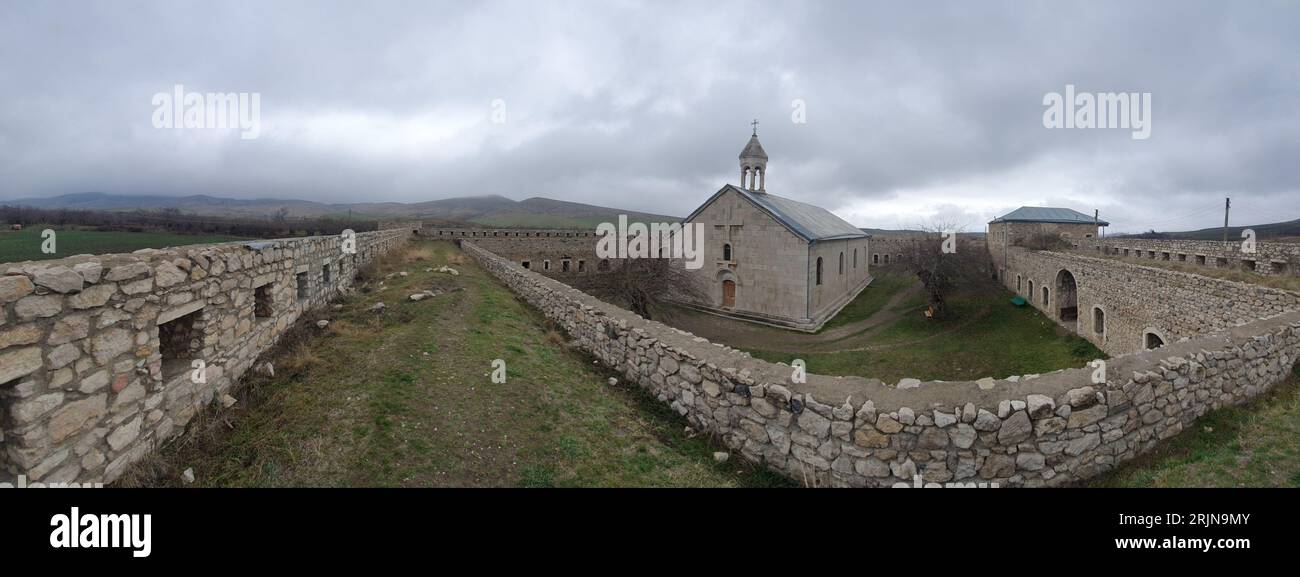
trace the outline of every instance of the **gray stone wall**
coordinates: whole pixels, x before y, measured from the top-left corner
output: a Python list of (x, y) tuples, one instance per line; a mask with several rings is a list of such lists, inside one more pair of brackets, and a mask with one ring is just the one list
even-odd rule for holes
[(909, 378), (892, 385), (873, 379), (808, 375), (806, 383), (791, 383), (791, 368), (754, 359), (746, 354), (629, 313), (465, 242), (463, 249), (522, 298), (559, 324), (583, 349), (677, 411), (698, 430), (716, 434), (741, 456), (808, 485), (857, 487), (923, 483), (996, 484), (1003, 486), (1055, 486), (1088, 479), (1148, 450), (1187, 427), (1206, 411), (1247, 401), (1288, 376), (1300, 350), (1300, 312), (1290, 312), (1169, 345), (1158, 350), (1121, 356), (1109, 360), (1096, 383), (1097, 368), (1086, 368), (971, 382), (921, 382)]
[(1103, 252), (1113, 255), (1162, 261), (1172, 261), (1213, 268), (1224, 268), (1247, 271), (1267, 276), (1276, 275), (1293, 276), (1299, 274), (1296, 267), (1300, 265), (1300, 243), (1272, 242), (1256, 241), (1253, 253), (1243, 252), (1243, 239), (1230, 237), (1228, 242), (1154, 239), (1129, 239), (1119, 238), (1097, 239), (1080, 247), (1080, 250)]
[[(1113, 356), (1144, 350), (1147, 332), (1155, 333), (1166, 345), (1181, 339), (1201, 336), (1283, 313), (1300, 309), (1300, 295), (1289, 291), (1068, 253), (1036, 251), (1013, 246), (1007, 253), (1007, 264), (1003, 282), (1007, 288), (1023, 296), (1050, 318), (1076, 332)], [(1077, 321), (1066, 321), (1061, 318), (1061, 284), (1066, 273), (1074, 279), (1077, 289)], [(1047, 303), (1043, 301), (1043, 288), (1047, 290)], [(1099, 318), (1094, 309), (1102, 311)]]
[[(356, 254), (344, 254), (342, 237), (332, 236), (194, 246), (112, 255), (81, 255), (57, 260), (0, 264), (0, 429), (1, 477), (24, 475), (32, 482), (112, 482), (125, 467), (183, 429), (200, 408), (225, 394), (261, 353), (270, 347), (305, 310), (321, 305), (351, 286), (356, 269), (404, 240), (412, 231), (403, 228), (355, 235)], [(207, 368), (197, 383), (191, 361), (202, 360)]]

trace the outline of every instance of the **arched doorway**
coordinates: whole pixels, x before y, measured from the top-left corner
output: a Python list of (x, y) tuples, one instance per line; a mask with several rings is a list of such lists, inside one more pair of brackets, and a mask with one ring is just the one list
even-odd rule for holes
[(1144, 336), (1144, 346), (1146, 350), (1153, 350), (1161, 347), (1165, 344), (1163, 338), (1154, 331), (1147, 331)]
[(735, 306), (736, 288), (735, 282), (733, 280), (727, 279), (722, 281), (722, 306), (726, 308), (732, 308)]
[(1058, 313), (1058, 319), (1067, 323), (1077, 323), (1078, 316), (1077, 285), (1074, 275), (1067, 270), (1062, 269), (1058, 274), (1056, 280), (1056, 297)]

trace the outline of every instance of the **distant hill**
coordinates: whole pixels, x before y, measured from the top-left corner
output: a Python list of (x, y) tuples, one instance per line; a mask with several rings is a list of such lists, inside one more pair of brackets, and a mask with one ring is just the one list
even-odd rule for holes
[(254, 218), (268, 218), (284, 208), (291, 217), (343, 217), (351, 213), (353, 218), (366, 219), (409, 218), (449, 223), (454, 222), (500, 227), (583, 228), (592, 227), (601, 222), (615, 222), (619, 214), (627, 214), (631, 220), (673, 222), (680, 218), (536, 197), (517, 202), (502, 196), (461, 197), (414, 203), (383, 202), (357, 203), (325, 203), (295, 199), (237, 199), (198, 195), (176, 197), (157, 195), (120, 195), (96, 192), (63, 195), (49, 198), (31, 198), (0, 201), (4, 205), (52, 209), (99, 210), (103, 211), (174, 210), (191, 215)]
[[(1275, 223), (1240, 226), (1233, 226), (1228, 228), (1228, 240), (1241, 239), (1242, 231), (1248, 228), (1254, 231), (1257, 239), (1266, 239), (1275, 240), (1300, 237), (1300, 219)], [(1224, 228), (1220, 227), (1188, 231), (1151, 232), (1135, 234), (1117, 235), (1122, 238), (1154, 238), (1188, 240), (1222, 240)]]
[(924, 232), (919, 230), (903, 229), (889, 229), (867, 228), (862, 228), (858, 228), (865, 233), (875, 236), (904, 236), (924, 234)]

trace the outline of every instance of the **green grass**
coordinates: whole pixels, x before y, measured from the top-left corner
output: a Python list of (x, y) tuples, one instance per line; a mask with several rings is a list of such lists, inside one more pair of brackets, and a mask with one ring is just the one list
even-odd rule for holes
[(887, 274), (875, 278), (869, 286), (862, 290), (856, 298), (842, 309), (837, 315), (825, 324), (819, 332), (860, 321), (865, 320), (881, 310), (897, 293), (914, 285), (918, 282), (914, 276), (903, 274)]
[[(224, 242), (243, 239), (239, 237), (219, 235), (193, 235), (159, 232), (107, 232), (41, 225), (33, 225), (20, 231), (0, 230), (0, 262), (53, 259), (82, 254), (97, 254), (131, 252), (140, 249)], [(42, 231), (48, 228), (56, 231), (55, 254), (42, 253), (43, 238)]]
[(810, 372), (832, 375), (853, 375), (878, 378), (891, 383), (907, 376), (924, 380), (963, 380), (1047, 372), (1063, 368), (1078, 367), (1095, 358), (1105, 358), (1105, 354), (1086, 340), (1063, 329), (1031, 307), (1014, 307), (1006, 301), (1010, 293), (1001, 292), (954, 296), (949, 303), (950, 313), (942, 319), (926, 319), (919, 310), (911, 309), (901, 318), (887, 326), (871, 340), (871, 346), (896, 345), (878, 350), (825, 353), (792, 353), (773, 351), (750, 350), (754, 356), (768, 361), (788, 363), (795, 358), (803, 358)]
[(1268, 393), (1243, 406), (1223, 408), (1205, 415), (1177, 436), (1161, 443), (1152, 452), (1125, 463), (1111, 473), (1093, 480), (1090, 486), (1106, 487), (1300, 487), (1300, 454), (1297, 441), (1300, 437), (1300, 365), (1296, 365), (1291, 376)]
[[(165, 453), (165, 473), (144, 484), (170, 484), (184, 467), (193, 467), (200, 486), (788, 486), (787, 480), (734, 459), (717, 465), (711, 455), (719, 446), (703, 436), (686, 437), (684, 419), (636, 387), (606, 384), (607, 374), (590, 359), (567, 348), (563, 337), (547, 327), (547, 322), (448, 243), (428, 241), (416, 244), (403, 260), (386, 259), (379, 272), (409, 271), (409, 277), (393, 276), (383, 289), (348, 298), (326, 331), (309, 330), (301, 344), (276, 361), (276, 378), (251, 378), (244, 401), (222, 415), (233, 425), (212, 427), (213, 437), (190, 433), (195, 440), (177, 443)], [(448, 292), (417, 303), (405, 299), (409, 293), (436, 287)], [(505, 360), (508, 378), (504, 384), (491, 382), (492, 360)], [(423, 270), (446, 263), (462, 273), (457, 277)], [(365, 310), (380, 300), (390, 307), (380, 315)]]

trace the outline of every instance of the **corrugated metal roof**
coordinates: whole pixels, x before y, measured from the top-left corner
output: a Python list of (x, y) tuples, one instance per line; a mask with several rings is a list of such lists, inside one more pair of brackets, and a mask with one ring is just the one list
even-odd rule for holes
[[(1013, 211), (993, 220), (994, 223), (1007, 221), (1014, 222), (1037, 222), (1075, 224), (1094, 224), (1094, 216), (1084, 214), (1069, 208), (1045, 207), (1033, 207), (1023, 206)], [(1096, 223), (1101, 226), (1109, 226), (1110, 223), (1098, 219)]]
[(689, 221), (721, 194), (728, 190), (734, 191), (755, 204), (800, 237), (808, 241), (814, 241), (856, 238), (865, 238), (870, 236), (824, 208), (763, 192), (750, 191), (733, 185), (728, 184), (684, 220)]

